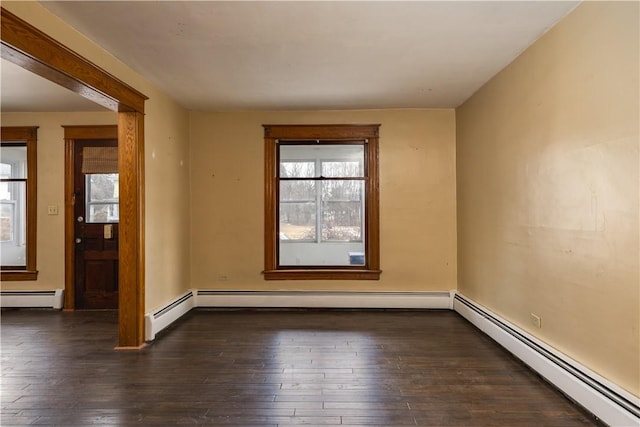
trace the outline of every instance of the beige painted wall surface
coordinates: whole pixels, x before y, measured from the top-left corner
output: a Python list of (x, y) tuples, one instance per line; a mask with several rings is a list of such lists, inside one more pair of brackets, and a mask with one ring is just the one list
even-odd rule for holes
[(167, 304), (168, 301), (185, 292), (190, 288), (190, 215), (189, 136), (188, 115), (185, 110), (172, 103), (157, 103), (147, 102), (145, 121), (145, 149), (146, 235), (146, 312)]
[[(2, 113), (0, 119), (3, 126), (38, 126), (37, 158), (37, 268), (39, 272), (37, 281), (2, 281), (1, 289), (23, 289), (34, 290), (65, 289), (64, 276), (64, 156), (65, 150), (63, 125), (100, 125), (117, 123), (117, 114), (112, 112), (82, 113)], [(53, 216), (47, 214), (48, 205), (56, 205), (60, 214)]]
[[(371, 111), (191, 113), (192, 211), (192, 284), (193, 288), (241, 290), (367, 290), (386, 291), (449, 290), (456, 287), (455, 141), (455, 116), (453, 110), (380, 110)], [(264, 219), (264, 148), (262, 124), (315, 124), (320, 123), (380, 123), (380, 201), (381, 259), (382, 277), (380, 281), (264, 281), (261, 272), (264, 268), (263, 247)]]
[[(525, 52), (457, 110), (457, 151), (459, 291), (503, 316), (632, 393), (640, 395), (640, 333), (638, 140), (639, 136), (639, 59), (638, 2), (585, 2)], [(542, 316), (542, 329), (532, 327), (530, 312)]]
[(148, 312), (185, 292), (189, 287), (189, 247), (189, 164), (188, 113), (160, 90), (109, 53), (69, 26), (36, 2), (3, 1), (2, 6), (150, 98), (145, 104), (145, 213), (146, 268), (145, 311)]

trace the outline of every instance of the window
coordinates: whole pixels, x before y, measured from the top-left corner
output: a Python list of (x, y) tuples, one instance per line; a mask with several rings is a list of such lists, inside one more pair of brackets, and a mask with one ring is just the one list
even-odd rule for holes
[(2, 281), (17, 280), (37, 280), (36, 261), (36, 153), (37, 127), (2, 127), (1, 132), (0, 155), (0, 242), (1, 248), (0, 255), (1, 275)]
[(111, 173), (109, 174), (89, 174), (85, 175), (85, 185), (86, 193), (85, 198), (86, 204), (85, 211), (87, 216), (86, 223), (119, 223), (119, 173)]
[(83, 146), (82, 151), (82, 161), (81, 170), (85, 178), (85, 203), (86, 223), (117, 223), (119, 219), (119, 185), (118, 162), (118, 146)]
[(378, 168), (378, 125), (265, 125), (265, 280), (290, 279), (379, 279)]

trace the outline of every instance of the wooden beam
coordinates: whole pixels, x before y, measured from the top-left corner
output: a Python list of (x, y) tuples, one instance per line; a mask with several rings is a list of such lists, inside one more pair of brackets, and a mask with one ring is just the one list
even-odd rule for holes
[(148, 98), (23, 20), (0, 7), (1, 20), (0, 35), (2, 57), (49, 80), (57, 83), (90, 100), (118, 112), (118, 130), (121, 222), (119, 247), (121, 260), (119, 272), (119, 348), (140, 348), (144, 341), (144, 166), (143, 148), (144, 134), (144, 102)]
[(1, 12), (1, 31), (2, 46), (1, 53), (2, 57), (34, 73), (69, 89), (76, 93), (113, 111), (133, 111), (144, 112), (144, 101), (148, 98), (116, 78), (13, 14), (2, 7)]
[(120, 327), (118, 347), (138, 347), (144, 343), (144, 287), (137, 284), (143, 284), (145, 279), (144, 262), (145, 253), (144, 248), (144, 166), (143, 131), (144, 116), (140, 113), (134, 112), (126, 113), (122, 111), (119, 115), (118, 129), (119, 133), (118, 143), (120, 178), (120, 219), (119, 228), (120, 236), (119, 269), (120, 273), (119, 292), (119, 323)]

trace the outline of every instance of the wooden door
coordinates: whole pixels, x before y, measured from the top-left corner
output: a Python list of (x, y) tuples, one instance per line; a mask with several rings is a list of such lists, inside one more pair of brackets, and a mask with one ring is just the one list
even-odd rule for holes
[(119, 178), (117, 163), (117, 139), (109, 140), (77, 140), (74, 149), (74, 212), (75, 224), (74, 229), (75, 257), (74, 275), (75, 309), (118, 309), (118, 267)]

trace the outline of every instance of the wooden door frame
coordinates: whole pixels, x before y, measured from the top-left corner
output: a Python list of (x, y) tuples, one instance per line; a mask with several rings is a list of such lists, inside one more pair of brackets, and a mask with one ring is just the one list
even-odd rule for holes
[(65, 183), (64, 187), (65, 201), (64, 221), (65, 227), (65, 278), (64, 311), (73, 311), (75, 308), (75, 215), (74, 210), (75, 200), (74, 196), (75, 190), (75, 175), (76, 171), (74, 157), (76, 141), (91, 140), (118, 139), (118, 125), (74, 126), (63, 126), (64, 130), (65, 152)]
[(144, 105), (147, 97), (7, 10), (0, 7), (1, 20), (0, 35), (2, 58), (18, 65), (46, 79), (61, 85), (113, 111), (118, 112), (118, 146), (120, 185), (120, 227), (119, 257), (128, 261), (121, 263), (119, 270), (119, 317), (118, 349), (141, 348), (144, 344), (145, 243), (144, 238), (145, 223), (144, 212)]

